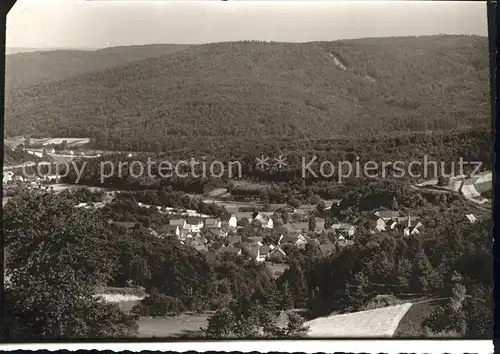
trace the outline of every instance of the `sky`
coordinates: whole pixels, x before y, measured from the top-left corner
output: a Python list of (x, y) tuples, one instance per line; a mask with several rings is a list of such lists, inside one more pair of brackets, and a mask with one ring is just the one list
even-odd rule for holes
[(466, 34), (487, 35), (486, 1), (431, 2), (415, 1), (325, 1), (302, 0), (284, 1), (228, 0), (177, 1), (75, 0), (18, 0), (7, 17), (6, 47), (47, 48), (100, 48), (116, 46), (161, 43), (193, 44), (213, 42), (247, 40), (284, 41), (291, 42), (324, 41), (354, 38), (441, 34)]

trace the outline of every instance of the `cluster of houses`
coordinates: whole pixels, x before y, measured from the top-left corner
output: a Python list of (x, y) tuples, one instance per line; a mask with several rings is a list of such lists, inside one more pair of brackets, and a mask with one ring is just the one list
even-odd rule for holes
[(393, 230), (401, 231), (404, 236), (415, 235), (420, 233), (420, 229), (424, 226), (419, 220), (419, 217), (413, 217), (410, 215), (406, 216), (402, 216), (399, 211), (387, 210), (389, 211), (379, 211), (375, 213), (372, 217), (369, 222), (369, 228), (371, 233), (375, 233)]
[(3, 176), (3, 185), (25, 184), (34, 186), (39, 185), (43, 183), (60, 183), (60, 175), (49, 175), (39, 176), (35, 174), (31, 175), (27, 175), (25, 176), (16, 174), (12, 171), (4, 171)]
[(466, 219), (472, 224), (476, 222), (477, 221), (477, 217), (473, 214), (466, 214)]
[[(309, 243), (314, 243), (319, 246), (322, 251), (327, 253), (333, 251), (335, 245), (328, 243), (320, 245), (318, 238), (312, 238), (306, 235), (309, 228), (308, 222), (298, 223), (288, 223), (283, 225), (283, 231), (276, 245), (264, 245), (262, 237), (249, 237), (243, 244), (241, 236), (237, 234), (237, 230), (244, 224), (265, 229), (273, 229), (274, 225), (271, 212), (238, 212), (221, 219), (213, 218), (200, 218), (196, 217), (173, 219), (168, 223), (155, 231), (158, 235), (171, 235), (177, 237), (182, 243), (190, 246), (200, 251), (214, 250), (214, 245), (218, 246), (215, 251), (221, 253), (232, 253), (238, 255), (242, 254), (243, 249), (258, 262), (268, 261), (281, 262), (286, 258), (286, 254), (282, 247), (287, 244), (302, 249)], [(341, 245), (348, 245), (353, 243), (353, 238), (356, 228), (350, 223), (333, 224), (331, 228), (337, 236), (337, 243)], [(314, 233), (318, 234), (324, 230), (324, 220), (320, 219), (316, 224), (316, 229)]]

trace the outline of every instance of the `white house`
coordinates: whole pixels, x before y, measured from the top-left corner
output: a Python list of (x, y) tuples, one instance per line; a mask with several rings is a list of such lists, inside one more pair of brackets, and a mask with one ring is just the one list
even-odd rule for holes
[(277, 261), (281, 262), (285, 260), (286, 258), (286, 253), (279, 247), (275, 247), (269, 251), (267, 258), (267, 260), (272, 261)]
[(466, 217), (470, 223), (474, 223), (478, 220), (477, 219), (474, 214), (467, 214)]
[(237, 221), (238, 221), (237, 217), (233, 214), (232, 213), (229, 217), (222, 220), (221, 225), (222, 227), (235, 228), (237, 227)]
[(413, 226), (413, 222), (417, 220), (414, 218), (412, 219), (409, 215), (408, 217), (408, 221), (407, 225), (404, 229), (403, 232), (404, 236), (409, 236), (410, 234), (415, 235), (415, 234), (419, 234), (420, 232), (419, 228), (423, 227), (423, 224), (419, 221), (414, 225)]
[(200, 232), (203, 227), (204, 226), (203, 221), (201, 218), (191, 217), (189, 219), (188, 217), (187, 223), (190, 232), (195, 233)]
[(298, 247), (299, 248), (305, 247), (305, 246), (308, 242), (306, 238), (301, 234), (297, 234), (299, 235), (281, 235), (278, 241), (278, 245), (287, 244), (292, 244)]
[(394, 230), (397, 224), (397, 221), (393, 220), (391, 220), (387, 223), (385, 224), (392, 230)]
[(386, 222), (383, 218), (379, 217), (376, 221), (376, 225), (375, 227), (377, 231), (382, 232), (380, 231), (385, 231), (387, 226)]
[(7, 171), (3, 173), (3, 183), (5, 184), (12, 181), (13, 179), (14, 173), (11, 171)]
[(262, 228), (267, 228), (272, 229), (274, 225), (273, 226), (273, 222), (272, 218), (267, 215), (260, 213), (259, 213), (254, 217), (253, 221), (261, 225)]
[(150, 233), (150, 235), (154, 236), (155, 237), (160, 238), (160, 236), (157, 231), (151, 228), (148, 228), (148, 229)]
[(354, 236), (356, 229), (357, 228), (353, 225), (348, 223), (340, 223), (336, 224), (331, 225), (331, 229), (335, 230), (337, 232), (341, 232), (348, 235), (350, 237)]

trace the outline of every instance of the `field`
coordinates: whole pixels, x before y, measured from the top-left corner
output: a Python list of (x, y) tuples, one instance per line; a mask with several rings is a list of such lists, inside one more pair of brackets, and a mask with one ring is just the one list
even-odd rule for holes
[(207, 193), (207, 196), (212, 197), (220, 197), (226, 193), (227, 191), (227, 189), (225, 188), (217, 188)]
[(4, 144), (10, 147), (14, 147), (18, 145), (23, 144), (25, 139), (22, 137), (5, 137), (4, 140)]
[(258, 190), (267, 188), (268, 186), (267, 184), (255, 183), (254, 183), (247, 181), (234, 181), (232, 182), (235, 188), (235, 189), (240, 188), (246, 190)]
[(185, 314), (167, 318), (142, 318), (137, 321), (139, 328), (139, 337), (177, 337), (198, 331), (202, 327), (206, 327), (209, 314), (192, 315)]
[[(215, 199), (215, 198), (208, 197), (203, 199), (204, 202), (209, 204), (214, 203), (222, 206), (229, 210), (229, 209), (234, 210), (236, 210), (241, 207), (247, 207), (263, 208), (265, 204), (260, 202), (248, 202), (228, 201), (224, 201)], [(275, 210), (282, 208), (286, 206), (286, 204), (269, 204), (270, 209), (274, 211)]]
[(401, 320), (411, 307), (412, 303), (404, 303), (404, 304), (364, 311), (318, 318), (305, 323), (305, 325), (310, 327), (307, 337), (392, 337), (394, 334)]
[(53, 144), (55, 145), (60, 144), (64, 141), (66, 141), (70, 147), (72, 146), (76, 146), (88, 144), (90, 142), (90, 138), (48, 138), (46, 139), (31, 139), (31, 142), (34, 143), (45, 145), (49, 145)]
[[(33, 144), (40, 144), (45, 145), (56, 144), (61, 144), (65, 139), (69, 146), (79, 146), (87, 144), (90, 142), (90, 138), (49, 138), (37, 139), (33, 138), (29, 140)], [(9, 137), (4, 139), (4, 144), (11, 146), (16, 146), (24, 143), (26, 139), (22, 136), (18, 136), (16, 137)]]

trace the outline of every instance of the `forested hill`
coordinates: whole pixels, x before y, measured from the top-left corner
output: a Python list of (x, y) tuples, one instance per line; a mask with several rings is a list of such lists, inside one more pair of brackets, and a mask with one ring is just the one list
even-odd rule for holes
[(147, 58), (175, 52), (187, 48), (187, 45), (164, 44), (160, 45), (135, 46), (121, 47), (113, 47), (97, 50), (60, 50), (40, 51), (17, 53), (6, 56), (6, 86), (8, 90), (16, 88), (27, 87), (43, 83), (48, 83), (102, 69), (110, 68), (119, 65)]
[(245, 42), (218, 43), (193, 46), (172, 54), (158, 56), (60, 81), (7, 92), (7, 101), (5, 127), (8, 135), (47, 131), (53, 136), (94, 137), (100, 147), (145, 150), (166, 148), (165, 141), (190, 139), (195, 145), (200, 138), (221, 140), (231, 136), (259, 139), (278, 137), (314, 138), (397, 131), (454, 130), (473, 127), (490, 127), (488, 42), (486, 38), (474, 36), (424, 36), (303, 43)]

